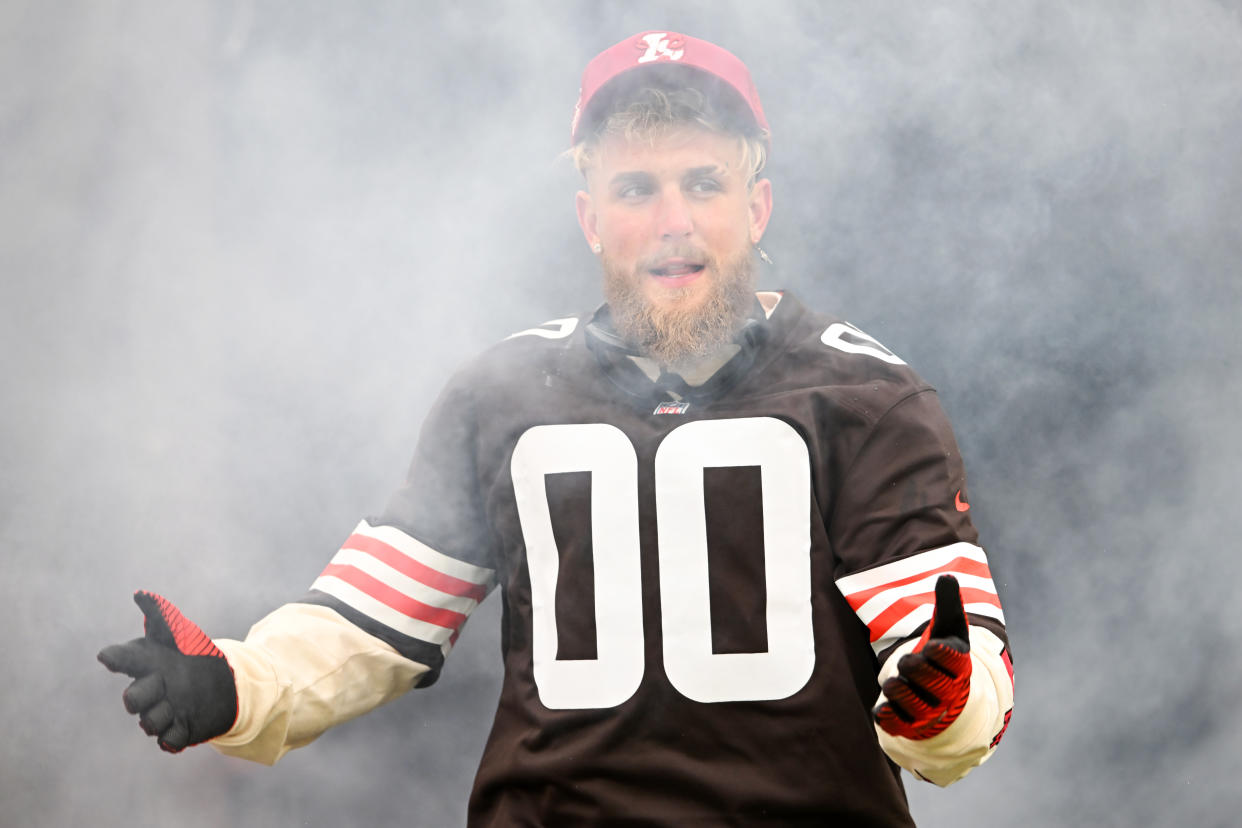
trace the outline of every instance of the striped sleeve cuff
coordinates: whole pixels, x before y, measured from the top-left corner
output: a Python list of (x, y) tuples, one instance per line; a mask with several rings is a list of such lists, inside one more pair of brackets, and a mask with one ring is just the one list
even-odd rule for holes
[(932, 617), (935, 601), (935, 582), (941, 574), (952, 574), (959, 582), (964, 609), (967, 613), (992, 618), (1004, 624), (1004, 615), (984, 550), (974, 544), (961, 542), (948, 546), (923, 552), (838, 579), (835, 583), (851, 607), (869, 629), (871, 646), (877, 654), (911, 634)]
[(363, 520), (312, 584), (311, 589), (327, 595), (396, 635), (385, 636), (433, 646), (445, 656), (454, 644), (468, 617), (495, 585), (495, 570), (473, 565), (440, 553), (395, 527), (371, 524)]

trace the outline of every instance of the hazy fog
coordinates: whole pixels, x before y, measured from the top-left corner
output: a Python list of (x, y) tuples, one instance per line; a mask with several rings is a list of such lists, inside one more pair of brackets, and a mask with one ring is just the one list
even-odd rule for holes
[(7, 2), (0, 4), (0, 617), (4, 630), (0, 818), (2, 825), (459, 825), (499, 688), (498, 600), (490, 599), (470, 622), (439, 681), (265, 769), (203, 748), (164, 756), (119, 705), (124, 680), (104, 672), (93, 653), (142, 629), (132, 590), (159, 590), (214, 636), (240, 637), (260, 615), (303, 592), (359, 518), (377, 510), (403, 475), (422, 416), (454, 366), (509, 332), (598, 303), (598, 272), (572, 215), (577, 176), (562, 159), (582, 65), (595, 53), (632, 32), (664, 27), (720, 42), (749, 63), (774, 130), (775, 214), (763, 247), (776, 259), (762, 281), (848, 318), (904, 357), (940, 390), (968, 464), (972, 505), (1008, 614), (1017, 672), (1017, 711), (1003, 746), (991, 763), (948, 791), (907, 780), (915, 816), (925, 826), (1229, 826), (1242, 808), (1240, 566), (1236, 498), (1242, 454), (1242, 5), (1235, 0), (932, 2), (467, 3)]

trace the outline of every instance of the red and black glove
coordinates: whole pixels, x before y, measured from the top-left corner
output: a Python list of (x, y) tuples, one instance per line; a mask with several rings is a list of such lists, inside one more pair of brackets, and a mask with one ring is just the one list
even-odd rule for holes
[(881, 684), (886, 701), (873, 708), (875, 722), (888, 734), (914, 740), (926, 740), (942, 732), (956, 720), (966, 705), (970, 690), (971, 663), (968, 626), (957, 581), (953, 576), (941, 575), (935, 586), (936, 600), (932, 620), (912, 652), (902, 656), (897, 665), (897, 675)]
[(234, 724), (237, 714), (237, 696), (233, 673), (224, 655), (200, 628), (185, 618), (175, 606), (162, 597), (140, 590), (133, 598), (145, 615), (144, 637), (103, 648), (96, 657), (109, 671), (124, 673), (136, 679), (122, 694), (127, 712), (139, 715), (140, 726), (149, 735), (156, 737), (161, 749), (174, 753), (227, 732)]

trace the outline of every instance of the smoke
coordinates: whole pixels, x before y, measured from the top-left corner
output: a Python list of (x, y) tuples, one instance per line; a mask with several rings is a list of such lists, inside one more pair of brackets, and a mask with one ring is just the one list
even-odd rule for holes
[(1242, 206), (1242, 9), (1227, 2), (975, 3), (705, 3), (412, 5), (76, 3), (8, 2), (0, 11), (0, 361), (6, 390), (0, 412), (0, 619), (8, 633), (0, 821), (17, 824), (459, 824), (498, 688), (498, 601), (488, 601), (470, 622), (437, 684), (339, 729), (268, 770), (196, 749), (174, 760), (157, 752), (116, 703), (123, 684), (93, 663), (96, 649), (139, 633), (133, 588), (163, 591), (214, 636), (241, 637), (251, 621), (304, 590), (356, 521), (381, 506), (403, 473), (422, 416), (455, 366), (507, 333), (599, 302), (599, 272), (573, 221), (576, 173), (561, 159), (580, 69), (594, 53), (630, 33), (662, 25), (720, 42), (750, 64), (774, 130), (775, 215), (764, 245), (777, 262), (761, 279), (845, 316), (896, 351), (939, 388), (971, 472), (971, 502), (1006, 605), (1017, 666), (1017, 711), (1004, 745), (987, 767), (948, 791), (907, 783), (921, 824), (1229, 825), (1237, 811), (1239, 642), (1234, 490), (1242, 439), (1234, 423), (1242, 395), (1242, 239), (1236, 218)]

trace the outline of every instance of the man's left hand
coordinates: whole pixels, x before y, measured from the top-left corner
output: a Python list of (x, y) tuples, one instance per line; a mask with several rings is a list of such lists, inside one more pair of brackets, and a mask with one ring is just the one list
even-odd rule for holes
[(872, 710), (875, 721), (887, 733), (916, 741), (928, 739), (942, 732), (956, 720), (965, 706), (970, 693), (971, 662), (968, 626), (957, 581), (952, 575), (941, 575), (935, 586), (936, 601), (931, 622), (913, 651), (901, 657), (897, 665), (897, 675), (883, 682), (882, 689), (885, 699)]

